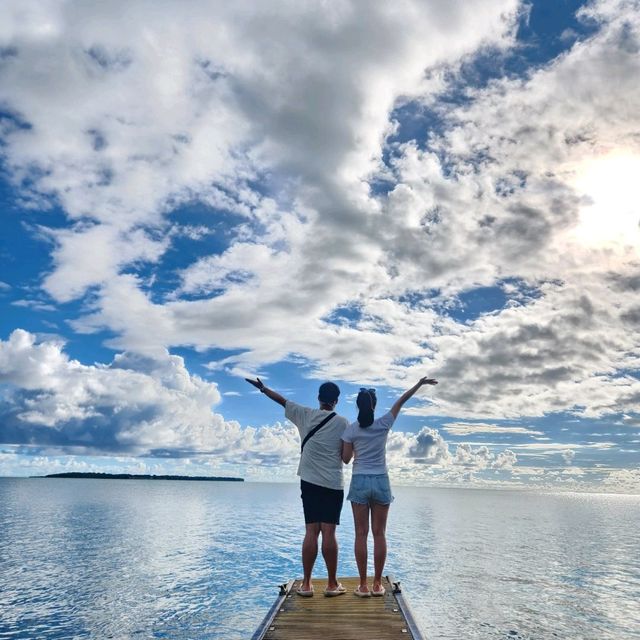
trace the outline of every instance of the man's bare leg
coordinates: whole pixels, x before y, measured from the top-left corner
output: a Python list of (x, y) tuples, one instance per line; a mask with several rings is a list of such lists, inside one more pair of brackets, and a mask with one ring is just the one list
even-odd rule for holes
[(386, 531), (386, 525), (390, 505), (378, 504), (374, 503), (371, 508), (372, 516), (371, 515), (372, 530), (374, 542), (374, 570), (373, 591), (380, 591), (381, 587), (381, 581), (387, 554)]
[(367, 544), (369, 529), (369, 504), (364, 504), (352, 503), (352, 508), (354, 519), (355, 537), (354, 548), (354, 552), (359, 574), (360, 583), (359, 590), (362, 594), (370, 591), (367, 583)]
[(312, 591), (312, 573), (318, 551), (318, 538), (321, 528), (320, 523), (308, 523), (306, 526), (306, 531), (302, 546), (303, 582), (301, 586), (301, 591)]
[(338, 552), (338, 543), (336, 537), (336, 524), (322, 523), (320, 525), (322, 533), (322, 553), (327, 569), (328, 578), (327, 585), (327, 590), (334, 590), (338, 587), (337, 576)]

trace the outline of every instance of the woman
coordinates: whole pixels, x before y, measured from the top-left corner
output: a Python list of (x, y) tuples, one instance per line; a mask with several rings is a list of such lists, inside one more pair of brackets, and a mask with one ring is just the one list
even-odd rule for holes
[[(385, 533), (389, 506), (393, 499), (391, 491), (385, 457), (387, 436), (397, 416), (405, 402), (414, 395), (419, 388), (426, 384), (433, 385), (437, 384), (436, 380), (424, 377), (397, 400), (388, 413), (375, 421), (374, 416), (376, 401), (375, 389), (367, 389), (361, 388), (357, 398), (357, 406), (359, 410), (357, 421), (348, 426), (342, 437), (342, 459), (346, 464), (354, 457), (353, 472), (349, 493), (347, 498), (352, 504), (355, 528), (355, 541), (354, 548), (360, 582), (354, 593), (360, 597), (383, 596), (386, 592), (381, 583), (387, 550)], [(367, 540), (369, 529), (369, 513), (371, 513), (371, 524), (374, 540), (374, 578), (371, 591), (367, 584)]]

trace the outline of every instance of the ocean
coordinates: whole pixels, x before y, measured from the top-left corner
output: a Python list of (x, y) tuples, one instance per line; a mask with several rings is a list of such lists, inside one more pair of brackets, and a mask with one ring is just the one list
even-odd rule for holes
[[(291, 484), (63, 479), (0, 479), (0, 639), (50, 640), (80, 638), (108, 639), (146, 638), (231, 640), (249, 638), (276, 597), (278, 585), (300, 575), (300, 545), (304, 529), (298, 486)], [(397, 578), (427, 639), (527, 639), (562, 638), (598, 640), (640, 638), (640, 496), (397, 487), (389, 518), (387, 572)], [(349, 504), (345, 504), (338, 533), (341, 575), (357, 575), (352, 549), (353, 525)], [(322, 589), (323, 563), (318, 557), (316, 589)]]

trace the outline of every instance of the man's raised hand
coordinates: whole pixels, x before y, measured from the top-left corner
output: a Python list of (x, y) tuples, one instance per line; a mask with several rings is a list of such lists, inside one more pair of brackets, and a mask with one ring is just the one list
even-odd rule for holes
[(260, 391), (262, 392), (265, 387), (264, 383), (258, 378), (257, 377), (254, 381), (253, 379), (245, 378), (246, 381), (255, 387)]
[(269, 388), (258, 378), (255, 379), (245, 378), (246, 381), (256, 388), (263, 394), (270, 399), (284, 407), (286, 406), (286, 399), (281, 395), (275, 391)]

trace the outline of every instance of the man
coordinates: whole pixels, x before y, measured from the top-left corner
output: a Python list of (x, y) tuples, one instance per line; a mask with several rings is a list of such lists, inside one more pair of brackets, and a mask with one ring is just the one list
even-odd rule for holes
[(302, 597), (313, 597), (312, 572), (318, 550), (318, 537), (322, 532), (322, 554), (327, 568), (328, 578), (325, 596), (336, 596), (344, 593), (345, 589), (337, 580), (338, 543), (335, 536), (344, 497), (341, 451), (341, 437), (348, 424), (347, 420), (334, 412), (341, 391), (334, 382), (326, 382), (320, 385), (318, 395), (319, 409), (314, 409), (294, 403), (267, 387), (258, 379), (245, 379), (262, 393), (285, 408), (285, 415), (297, 428), (301, 437), (302, 449), (297, 474), (301, 479), (301, 494), (306, 526), (306, 531), (302, 547), (303, 581), (297, 592)]

